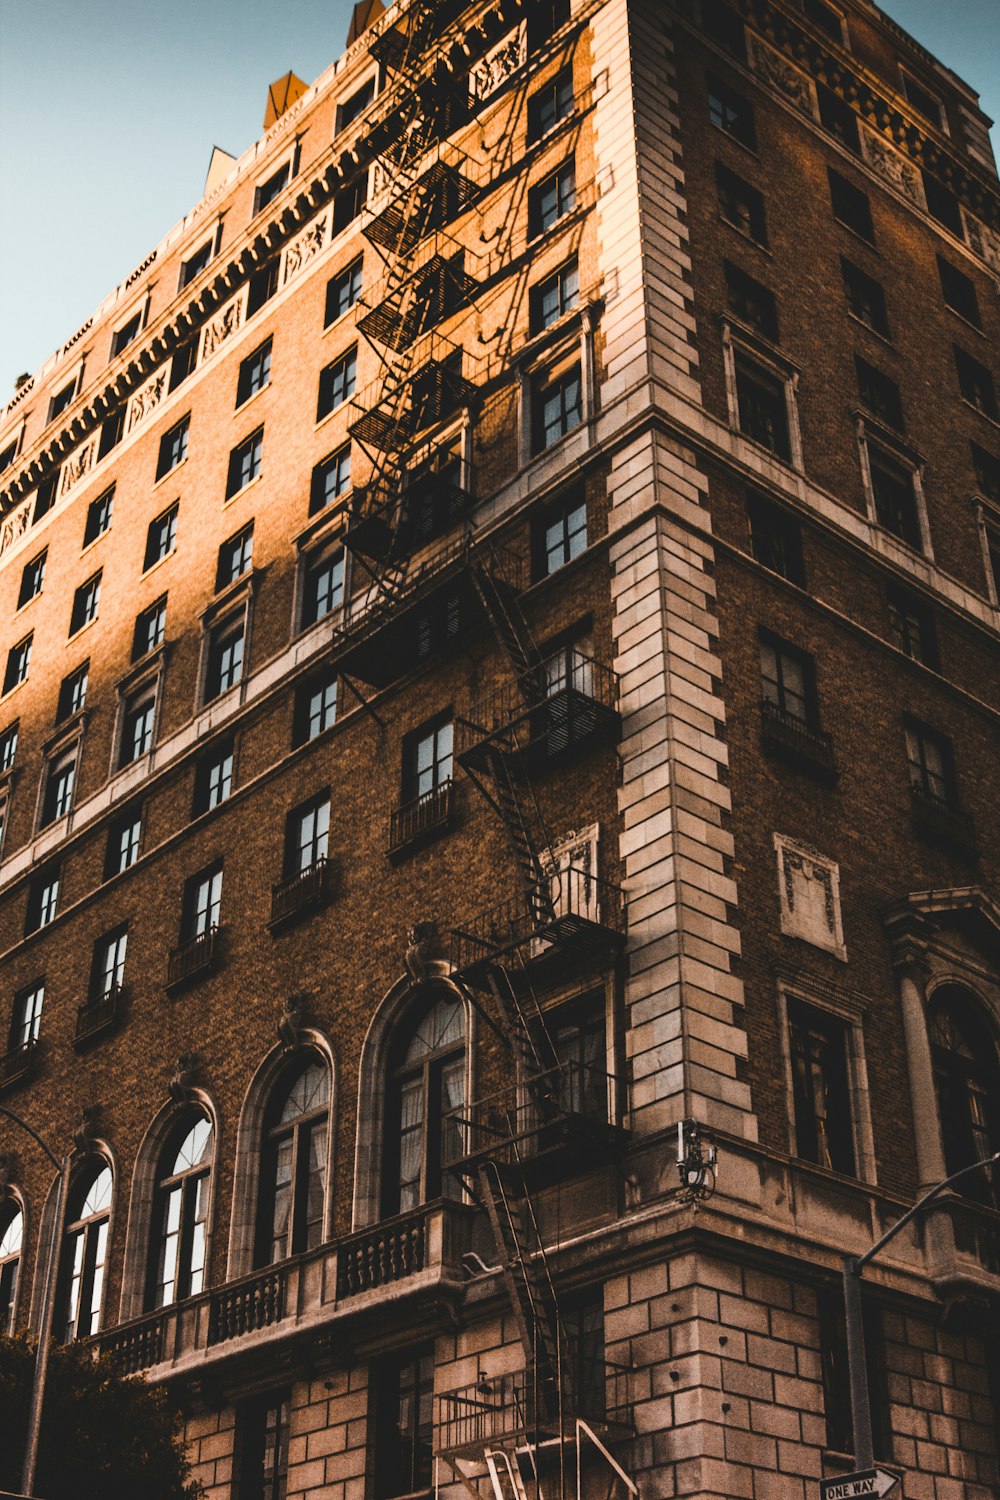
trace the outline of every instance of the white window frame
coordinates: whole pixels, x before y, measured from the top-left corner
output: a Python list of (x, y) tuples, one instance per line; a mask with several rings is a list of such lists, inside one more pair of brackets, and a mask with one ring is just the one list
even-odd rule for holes
[(869, 454), (869, 442), (885, 451), (890, 459), (910, 472), (912, 479), (914, 500), (921, 541), (920, 555), (931, 562), (935, 561), (922, 478), (925, 460), (889, 429), (858, 409), (854, 412), (864, 495), (867, 516), (878, 537), (885, 537), (912, 552), (910, 544), (887, 529), (878, 518)]
[[(720, 319), (729, 427), (739, 439), (752, 445), (753, 450), (768, 454), (770, 460), (801, 473), (805, 471), (797, 399), (800, 370), (764, 338), (724, 314)], [(764, 368), (784, 388), (789, 441), (790, 457), (787, 462), (757, 443), (741, 430), (736, 372), (736, 352), (744, 354)]]

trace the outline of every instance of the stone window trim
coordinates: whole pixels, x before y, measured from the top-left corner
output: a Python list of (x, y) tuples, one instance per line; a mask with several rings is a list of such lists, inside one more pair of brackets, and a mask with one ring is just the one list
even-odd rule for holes
[(575, 431), (587, 431), (590, 436), (598, 413), (598, 389), (596, 375), (595, 338), (602, 304), (596, 301), (586, 303), (565, 320), (546, 330), (521, 350), (517, 360), (519, 468), (523, 470), (535, 462), (544, 461), (558, 443), (537, 453), (533, 453), (533, 389), (541, 376), (550, 384), (568, 373), (575, 364), (579, 364), (581, 379), (582, 418)]
[(213, 1164), (208, 1177), (208, 1197), (206, 1219), (206, 1265), (210, 1264), (217, 1209), (215, 1164), (220, 1160), (220, 1122), (215, 1104), (211, 1096), (202, 1089), (184, 1085), (182, 1103), (172, 1097), (164, 1103), (147, 1128), (136, 1155), (129, 1195), (119, 1314), (120, 1322), (139, 1316), (145, 1311), (147, 1270), (149, 1260), (159, 1163), (170, 1136), (182, 1114), (201, 1109), (212, 1125), (214, 1146)]
[(109, 776), (113, 778), (131, 771), (137, 762), (133, 761), (123, 768), (120, 763), (126, 715), (130, 705), (138, 696), (148, 694), (153, 696), (154, 702), (151, 748), (141, 759), (151, 770), (155, 759), (163, 694), (162, 683), (170, 651), (170, 643), (164, 642), (151, 653), (143, 658), (116, 683), (117, 704), (112, 744), (112, 754)]
[(900, 438), (899, 434), (859, 408), (851, 412), (856, 428), (866, 512), (869, 521), (879, 534), (889, 536), (905, 547), (907, 543), (886, 530), (878, 518), (869, 455), (869, 442), (886, 452), (889, 458), (909, 471), (912, 477), (914, 502), (921, 541), (921, 554), (933, 564), (935, 559), (923, 485), (923, 473), (926, 461), (922, 454)]
[(266, 1115), (273, 1092), (295, 1058), (310, 1053), (319, 1057), (327, 1067), (330, 1081), (323, 1239), (329, 1239), (332, 1223), (336, 1149), (336, 1107), (339, 1078), (335, 1049), (326, 1032), (314, 1026), (299, 1024), (293, 1002), (289, 1002), (288, 1014), (279, 1023), (280, 1043), (273, 1047), (257, 1068), (246, 1091), (237, 1124), (231, 1216), (225, 1280), (232, 1280), (253, 1270), (257, 1227), (257, 1205)]
[[(780, 915), (780, 931), (786, 936), (798, 939), (831, 953), (843, 962), (847, 961), (847, 950), (843, 930), (840, 897), (840, 879), (838, 863), (809, 845), (775, 831), (773, 841), (776, 856)], [(795, 910), (793, 875), (796, 868), (801, 869), (809, 881), (819, 881), (824, 889), (824, 920), (822, 928)]]
[[(928, 124), (946, 137), (951, 134), (943, 98), (937, 95), (932, 87), (925, 85), (914, 71), (899, 64), (901, 92), (912, 110), (916, 112), (923, 127)], [(925, 112), (917, 100), (921, 96), (926, 96), (927, 100), (937, 106), (938, 113), (936, 118)]]
[[(131, 305), (126, 315), (116, 320), (112, 327), (109, 351), (109, 364), (114, 362), (120, 354), (131, 348), (146, 328), (152, 297), (152, 287), (150, 287), (141, 300)], [(138, 326), (134, 334), (122, 344), (119, 339), (138, 317)]]
[[(354, 1186), (352, 1230), (359, 1231), (381, 1221), (382, 1173), (389, 1064), (393, 1040), (409, 1009), (418, 998), (422, 987), (407, 972), (397, 980), (377, 1006), (364, 1040), (358, 1074), (358, 1124), (355, 1143)], [(431, 959), (425, 965), (425, 984), (450, 995), (461, 1003), (465, 1017), (465, 1100), (475, 1100), (477, 1041), (476, 1012), (466, 996), (451, 980), (449, 962)], [(464, 1191), (460, 1201), (469, 1201)]]
[[(81, 1173), (96, 1166), (98, 1170), (108, 1168), (112, 1175), (112, 1189), (108, 1223), (107, 1246), (113, 1246), (120, 1195), (121, 1165), (112, 1147), (106, 1139), (88, 1134), (86, 1149), (75, 1148), (71, 1156), (69, 1190), (72, 1194)], [(58, 1183), (56, 1178), (49, 1189), (41, 1210), (39, 1228), (39, 1244), (50, 1244), (55, 1220)], [(31, 1326), (37, 1328), (41, 1320), (42, 1303), (45, 1292), (44, 1277), (37, 1275), (32, 1277), (32, 1285), (29, 1320)], [(109, 1304), (109, 1280), (106, 1261), (102, 1287), (101, 1302), (96, 1321), (96, 1330), (102, 1330), (108, 1326)], [(66, 1239), (65, 1223), (61, 1230), (59, 1243), (61, 1268)]]
[[(263, 568), (252, 568), (248, 573), (233, 583), (200, 612), (201, 638), (197, 679), (197, 711), (201, 712), (212, 707), (221, 698), (229, 698), (235, 689), (240, 705), (244, 702), (249, 674), (254, 599), (263, 575)], [(205, 697), (208, 681), (212, 644), (215, 637), (242, 622), (243, 635), (242, 663), (239, 681), (207, 703)]]
[[(322, 626), (325, 620), (328, 630), (332, 619), (343, 619), (349, 603), (352, 580), (352, 556), (349, 550), (343, 547), (342, 536), (343, 516), (330, 517), (321, 512), (318, 518), (326, 522), (339, 521), (339, 525), (310, 526), (294, 540), (297, 554), (293, 586), (292, 619), (294, 637), (302, 636)], [(333, 611), (308, 624), (303, 623), (307, 578), (311, 567), (328, 558), (332, 560), (338, 552), (343, 552), (343, 582), (341, 602)]]
[(792, 980), (779, 978), (777, 986), (777, 1004), (789, 1137), (789, 1150), (807, 1170), (821, 1172), (829, 1170), (814, 1163), (801, 1163), (796, 1147), (793, 1073), (788, 1009), (790, 1000), (799, 1002), (827, 1015), (844, 1026), (852, 1134), (855, 1154), (856, 1180), (874, 1186), (878, 1181), (864, 1033), (867, 1006), (863, 998), (808, 976)]
[[(798, 391), (800, 367), (753, 329), (724, 313), (718, 319), (721, 330), (728, 418), (730, 427), (746, 441), (754, 442), (741, 433), (736, 368), (737, 350), (755, 360), (784, 386), (790, 451), (790, 467), (800, 473), (805, 471), (798, 408)], [(784, 461), (772, 454), (772, 460), (779, 463)]]
[(982, 557), (985, 583), (985, 595), (994, 608), (1000, 610), (1000, 592), (991, 554), (991, 536), (996, 539), (996, 545), (1000, 550), (1000, 508), (978, 494), (974, 494), (971, 499), (971, 503), (977, 529)]
[[(273, 158), (254, 178), (253, 201), (251, 219), (255, 219), (261, 214), (273, 209), (273, 204), (283, 196), (297, 177), (301, 153), (301, 136), (296, 136), (286, 147), (283, 153)], [(261, 190), (266, 188), (287, 166), (287, 177), (271, 198), (264, 202), (260, 202)]]
[(42, 770), (39, 780), (33, 829), (36, 836), (66, 818), (70, 818), (70, 827), (75, 803), (75, 795), (71, 800), (70, 807), (63, 817), (48, 824), (43, 823), (44, 804), (49, 777), (56, 764), (65, 760), (70, 756), (75, 756), (76, 773), (78, 778), (85, 731), (91, 710), (82, 706), (71, 718), (63, 722), (55, 733), (41, 746)]

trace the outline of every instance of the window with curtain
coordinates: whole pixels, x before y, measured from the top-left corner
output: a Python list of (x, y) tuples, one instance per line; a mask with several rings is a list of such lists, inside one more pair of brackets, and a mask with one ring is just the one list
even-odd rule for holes
[(203, 1291), (206, 1263), (206, 1224), (209, 1180), (214, 1142), (211, 1122), (203, 1114), (193, 1118), (187, 1117), (172, 1132), (159, 1163), (154, 1204), (149, 1276), (149, 1306), (161, 1307)]
[(391, 1052), (388, 1083), (382, 1201), (383, 1217), (407, 1211), (440, 1196), (457, 1197), (461, 1191), (458, 1180), (444, 1169), (447, 1163), (461, 1156), (463, 1137), (460, 1117), (465, 1101), (465, 1021), (462, 1003), (443, 993), (415, 1008), (405, 1020)]
[(261, 1267), (317, 1247), (323, 1238), (330, 1089), (329, 1070), (321, 1059), (312, 1055), (276, 1087), (266, 1115), (262, 1158), (255, 1263)]
[[(928, 1027), (946, 1166), (949, 1175), (1000, 1150), (1000, 1068), (995, 1041), (973, 997), (955, 985), (937, 991), (928, 1012)], [(1000, 1182), (985, 1172), (972, 1174), (956, 1186), (957, 1192), (981, 1202), (1000, 1209)]]
[(77, 1179), (70, 1194), (67, 1210), (67, 1223), (63, 1242), (60, 1295), (56, 1328), (63, 1342), (91, 1335), (99, 1329), (113, 1183), (111, 1168), (102, 1159), (92, 1163)]

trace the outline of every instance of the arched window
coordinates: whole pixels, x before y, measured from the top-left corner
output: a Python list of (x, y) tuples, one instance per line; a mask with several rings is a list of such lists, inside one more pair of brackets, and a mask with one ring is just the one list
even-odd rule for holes
[(382, 1216), (407, 1211), (438, 1196), (458, 1197), (461, 1189), (457, 1179), (443, 1168), (461, 1154), (462, 1132), (460, 1117), (465, 1100), (465, 1028), (463, 1004), (449, 995), (437, 995), (407, 1016), (390, 1053), (382, 1181)]
[(159, 1164), (154, 1204), (147, 1303), (151, 1307), (160, 1307), (202, 1291), (204, 1284), (206, 1249), (206, 1216), (213, 1141), (212, 1124), (203, 1114), (193, 1118), (187, 1116), (171, 1134)]
[(62, 1259), (62, 1282), (60, 1299), (61, 1321), (56, 1325), (63, 1342), (93, 1334), (99, 1326), (113, 1182), (111, 1168), (101, 1159), (92, 1163), (78, 1178), (70, 1194)]
[[(1000, 1147), (1000, 1071), (995, 1043), (973, 997), (955, 986), (937, 991), (929, 1011), (929, 1033), (946, 1165), (949, 1175), (974, 1162), (993, 1155)], [(956, 1187), (965, 1195), (1000, 1207), (1000, 1193), (985, 1172), (971, 1175)]]
[(329, 1072), (325, 1063), (312, 1055), (276, 1088), (266, 1114), (258, 1207), (255, 1263), (261, 1267), (318, 1246), (323, 1240), (329, 1105)]
[(21, 1210), (15, 1202), (0, 1206), (0, 1334), (12, 1333), (23, 1233), (23, 1218)]

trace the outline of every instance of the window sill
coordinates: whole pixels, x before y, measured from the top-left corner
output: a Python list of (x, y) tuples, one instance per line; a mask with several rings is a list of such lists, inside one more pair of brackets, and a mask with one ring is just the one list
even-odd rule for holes
[(226, 496), (223, 503), (223, 511), (239, 500), (255, 487), (261, 483), (264, 477), (263, 472), (259, 472), (256, 476), (238, 490), (231, 495)]
[(321, 417), (317, 418), (314, 427), (314, 431), (318, 431), (324, 427), (331, 419), (339, 414), (344, 412), (354, 398), (354, 391)]
[(18, 605), (12, 618), (17, 619), (23, 612), (27, 611), (30, 607), (38, 598), (42, 597), (43, 590), (38, 591), (22, 604)]
[(839, 775), (834, 758), (831, 736), (783, 711), (766, 699), (761, 704), (761, 737), (764, 751), (829, 785), (834, 783)]
[[(865, 235), (844, 220), (838, 218), (834, 211), (833, 217), (835, 222), (850, 233), (854, 239), (867, 248), (872, 254), (880, 255), (874, 242)], [(852, 155), (851, 159), (856, 160)]]
[(356, 314), (361, 299), (359, 299), (353, 303), (346, 309), (325, 325), (320, 336), (322, 340), (335, 330), (341, 328), (352, 313)]
[(67, 646), (74, 645), (83, 637), (86, 632), (98, 623), (99, 616), (95, 615), (94, 617), (86, 622), (73, 633), (69, 635), (65, 644)]
[(709, 124), (712, 130), (716, 132), (718, 136), (736, 145), (760, 166), (762, 159), (759, 150), (742, 140), (736, 135), (728, 131), (709, 117)]
[(158, 569), (170, 560), (176, 554), (176, 544), (173, 549), (162, 557), (159, 558), (141, 573), (141, 578), (144, 580), (152, 575)]
[(28, 682), (29, 678), (27, 676), (14, 684), (9, 688), (4, 690), (0, 697), (0, 702), (7, 702), (17, 690), (22, 687)]
[(244, 415), (249, 408), (272, 387), (272, 383), (269, 378), (267, 383), (254, 392), (241, 403), (236, 406), (232, 414), (232, 418)]
[(967, 329), (984, 338), (988, 338), (981, 325), (972, 321), (944, 300), (943, 304), (947, 312), (954, 317)]
[(179, 472), (189, 460), (185, 453), (185, 457), (158, 478), (154, 480), (150, 493), (153, 493), (170, 478)]
[(887, 348), (898, 355), (898, 349), (887, 333), (883, 333), (867, 322), (849, 309), (847, 315), (850, 323), (862, 328), (870, 335), (876, 338)]
[(741, 239), (769, 258), (773, 260), (773, 253), (767, 245), (759, 241), (751, 234), (727, 218), (721, 212), (717, 215), (719, 222), (732, 232), (736, 233)]
[(994, 428), (1000, 431), (1000, 415), (994, 416), (976, 405), (963, 395), (959, 397), (961, 404), (978, 417), (988, 423)]

